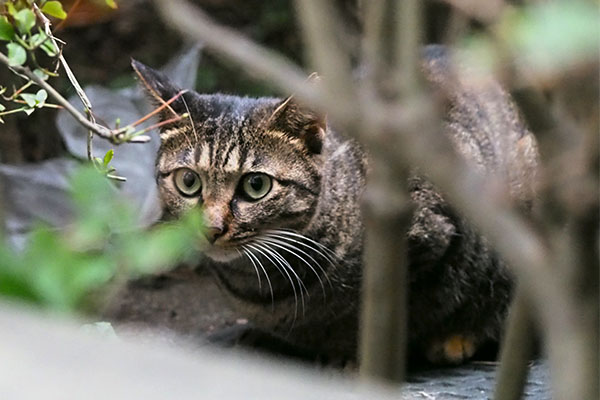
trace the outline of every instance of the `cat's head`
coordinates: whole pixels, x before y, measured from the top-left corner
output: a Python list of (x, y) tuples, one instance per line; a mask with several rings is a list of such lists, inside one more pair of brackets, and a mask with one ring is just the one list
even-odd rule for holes
[[(204, 95), (188, 90), (160, 112), (161, 121), (172, 121), (161, 127), (160, 136), (161, 143), (156, 162), (156, 176), (164, 212), (175, 217), (194, 207), (201, 207), (204, 211), (206, 222), (207, 255), (218, 261), (228, 261), (238, 257), (242, 244), (251, 244), (255, 238), (267, 229), (288, 229), (301, 230), (308, 225), (315, 212), (321, 188), (322, 151), (326, 127), (325, 119), (301, 106), (292, 99), (260, 98), (256, 99), (218, 94)], [(168, 101), (182, 91), (163, 75), (133, 60), (133, 66), (156, 106)], [(187, 118), (177, 119), (187, 113)]]

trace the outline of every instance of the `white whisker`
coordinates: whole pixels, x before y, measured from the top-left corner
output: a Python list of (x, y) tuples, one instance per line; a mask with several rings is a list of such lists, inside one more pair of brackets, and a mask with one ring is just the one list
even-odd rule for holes
[[(327, 258), (324, 254), (323, 256), (330, 260), (333, 264), (337, 258), (337, 256), (334, 252), (319, 242), (312, 239), (311, 238), (290, 230), (284, 230), (278, 229), (276, 230), (270, 230), (269, 232), (277, 233), (282, 235), (286, 235), (298, 238), (299, 239), (304, 240), (313, 244), (329, 255)], [(301, 242), (301, 244), (307, 246), (306, 243)]]
[(258, 258), (253, 254), (252, 254), (251, 250), (247, 249), (242, 245), (242, 251), (248, 258), (251, 262), (254, 268), (257, 273), (259, 284), (259, 291), (262, 290), (261, 285), (261, 281), (257, 266), (258, 265), (263, 272), (267, 281), (269, 288), (271, 299), (271, 304), (272, 312), (274, 309), (274, 295), (272, 285), (270, 279), (266, 270)]
[(319, 282), (323, 292), (324, 297), (326, 297), (326, 294), (323, 282), (320, 275), (314, 267), (304, 258), (295, 252), (296, 251), (301, 253), (308, 257), (312, 261), (313, 261), (322, 272), (328, 282), (330, 287), (333, 287), (325, 271), (315, 259), (311, 255), (296, 247), (290, 244), (278, 239), (271, 237), (261, 238), (264, 242), (270, 243), (273, 246), (275, 246), (285, 251), (294, 256), (300, 260), (308, 266), (315, 275)]
[(292, 273), (298, 283), (299, 288), (302, 307), (302, 312), (305, 316), (305, 303), (303, 289), (309, 299), (310, 297), (308, 290), (304, 283), (300, 277), (286, 259), (279, 254), (276, 250), (272, 248), (266, 243), (260, 240), (259, 243), (255, 243), (256, 246), (258, 246), (271, 255), (278, 261), (280, 266), (286, 270)]
[(278, 263), (274, 262), (272, 258), (263, 251), (261, 250), (262, 246), (258, 249), (258, 244), (250, 245), (252, 244), (246, 244), (246, 246), (255, 251), (259, 253), (274, 265), (281, 274), (288, 279), (292, 287), (293, 292), (295, 301), (294, 318), (292, 323), (292, 327), (294, 325), (297, 318), (298, 304), (298, 299), (296, 287), (290, 275), (284, 267), (279, 267)]
[[(292, 244), (286, 242), (291, 242), (302, 246), (314, 252), (323, 258), (335, 269), (336, 267), (335, 260), (333, 260), (331, 256), (321, 251), (317, 248), (311, 245), (284, 235), (271, 233), (269, 230), (264, 236), (272, 238), (276, 238), (283, 241), (290, 245)], [(298, 248), (295, 245), (294, 248)]]

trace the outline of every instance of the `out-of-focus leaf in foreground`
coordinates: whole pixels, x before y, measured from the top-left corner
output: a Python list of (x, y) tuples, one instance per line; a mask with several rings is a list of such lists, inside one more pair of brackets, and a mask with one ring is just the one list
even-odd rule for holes
[(118, 196), (116, 188), (91, 166), (77, 170), (70, 182), (71, 198), (75, 209), (73, 222), (62, 230), (40, 224), (31, 233), (23, 251), (15, 250), (2, 240), (0, 244), (0, 296), (22, 300), (59, 311), (75, 311), (89, 306), (92, 297), (101, 299), (102, 289), (125, 278), (168, 268), (196, 251), (202, 229), (202, 217), (199, 211), (192, 212), (180, 221), (156, 226), (152, 229), (144, 230), (136, 227), (135, 209)]

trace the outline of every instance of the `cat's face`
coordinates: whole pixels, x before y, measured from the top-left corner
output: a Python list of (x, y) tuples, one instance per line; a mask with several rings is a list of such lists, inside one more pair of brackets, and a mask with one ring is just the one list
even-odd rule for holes
[[(207, 229), (205, 254), (217, 261), (229, 261), (239, 257), (242, 244), (249, 244), (263, 232), (269, 229), (285, 229), (302, 230), (311, 220), (319, 199), (322, 160), (321, 149), (325, 129), (324, 122), (314, 114), (297, 106), (293, 101), (274, 99), (252, 99), (221, 95), (205, 95), (189, 92), (170, 105), (177, 114), (188, 112), (191, 117), (165, 127), (161, 133), (161, 144), (156, 164), (157, 182), (164, 211), (175, 218), (193, 207), (201, 207), (204, 211)], [(163, 76), (139, 64), (134, 66), (144, 80), (166, 101), (178, 92)], [(170, 110), (162, 115), (163, 121), (173, 116)]]

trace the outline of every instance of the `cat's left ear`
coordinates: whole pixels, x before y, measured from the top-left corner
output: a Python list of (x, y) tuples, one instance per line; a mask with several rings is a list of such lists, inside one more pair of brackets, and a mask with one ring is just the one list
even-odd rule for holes
[(302, 105), (295, 100), (292, 95), (279, 104), (275, 109), (271, 117), (270, 127), (281, 131), (294, 137), (297, 137), (303, 141), (309, 151), (314, 154), (321, 154), (323, 143), (327, 127), (326, 117)]
[(152, 102), (156, 106), (160, 106), (171, 100), (177, 95), (181, 95), (170, 103), (160, 114), (160, 119), (164, 120), (176, 117), (187, 112), (183, 99), (184, 91), (176, 85), (162, 73), (151, 68), (137, 61), (132, 59), (131, 64), (142, 85)]

